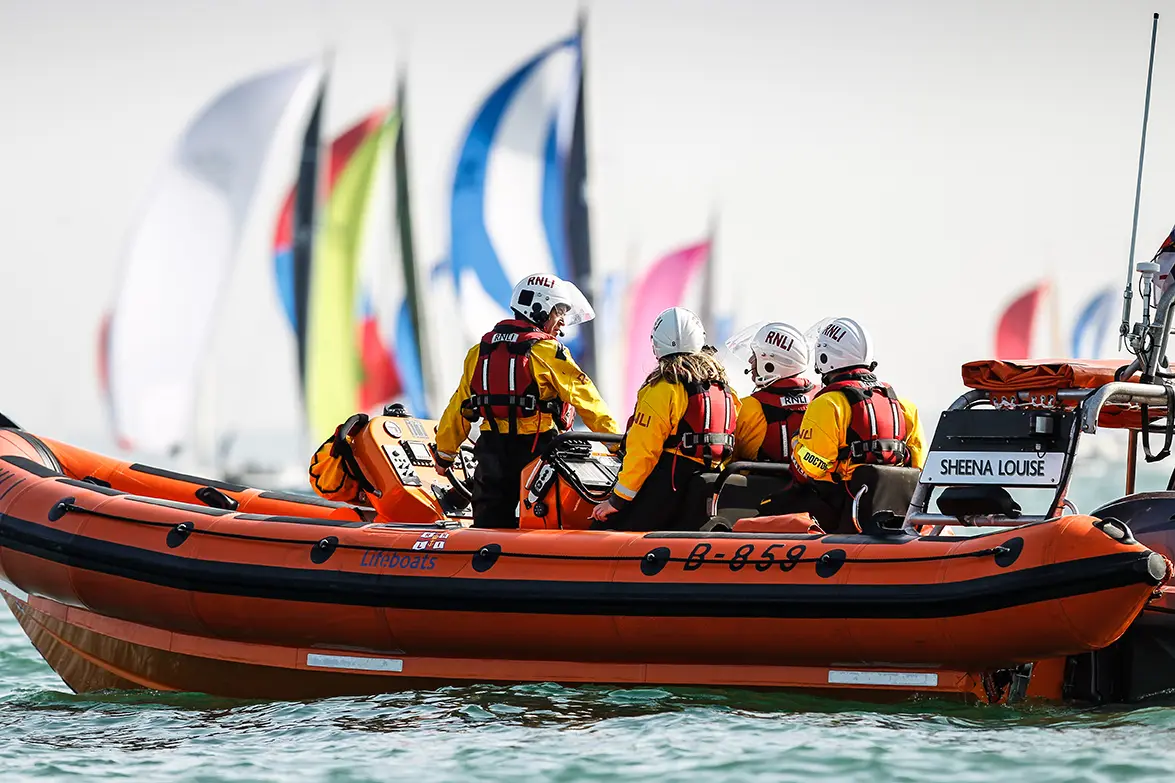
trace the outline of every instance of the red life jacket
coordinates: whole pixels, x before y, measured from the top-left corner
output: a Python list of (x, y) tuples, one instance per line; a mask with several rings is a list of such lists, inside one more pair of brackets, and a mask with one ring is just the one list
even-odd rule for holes
[[(910, 465), (911, 455), (906, 443), (907, 431), (903, 409), (892, 387), (880, 381), (869, 371), (862, 368), (836, 374), (815, 396), (837, 391), (844, 394), (850, 404), (851, 416), (845, 439), (847, 445), (838, 452), (838, 460), (855, 464), (906, 466)], [(875, 404), (874, 397), (883, 397), (882, 404)]]
[(478, 360), (470, 383), (472, 395), (462, 403), (462, 413), (469, 419), (485, 418), (490, 423), (492, 431), (499, 432), (498, 421), (509, 420), (509, 434), (516, 434), (519, 420), (550, 414), (559, 429), (569, 429), (574, 419), (574, 408), (559, 399), (544, 400), (539, 398), (539, 389), (531, 367), (530, 353), (537, 342), (555, 338), (522, 320), (504, 320), (483, 336), (480, 343)]
[(683, 455), (702, 459), (707, 467), (728, 458), (733, 454), (736, 418), (733, 396), (722, 381), (702, 381), (683, 384), (688, 396), (685, 414), (681, 417), (676, 434), (669, 437), (663, 445), (667, 448), (677, 447)]
[(765, 436), (757, 456), (760, 461), (785, 462), (790, 459), (790, 443), (792, 436), (800, 431), (800, 426), (814, 387), (807, 379), (800, 377), (781, 379), (769, 387), (752, 392), (751, 397), (760, 402), (767, 425)]

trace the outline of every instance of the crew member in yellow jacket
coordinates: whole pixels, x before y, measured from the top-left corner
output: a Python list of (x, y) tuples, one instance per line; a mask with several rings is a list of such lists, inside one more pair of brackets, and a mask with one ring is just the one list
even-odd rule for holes
[[(921, 468), (925, 458), (925, 441), (916, 406), (896, 394), (890, 385), (878, 380), (874, 374), (873, 345), (871, 336), (857, 321), (847, 318), (836, 318), (823, 329), (814, 348), (815, 368), (822, 376), (824, 385), (810, 403), (793, 444), (791, 458), (793, 475), (800, 481), (808, 480), (837, 517), (816, 513), (826, 531), (844, 530), (851, 526), (846, 510), (852, 501), (847, 486), (857, 465), (868, 464)], [(788, 509), (767, 509), (768, 513), (784, 512)]]
[(729, 390), (724, 370), (706, 343), (704, 327), (696, 314), (682, 308), (670, 308), (659, 315), (651, 334), (653, 352), (659, 363), (640, 389), (625, 437), (622, 469), (610, 498), (594, 508), (592, 529), (640, 531), (699, 528), (703, 520), (690, 513), (687, 488), (694, 477), (707, 469), (720, 470), (733, 454), (735, 426), (740, 405), (736, 396)]
[(481, 418), (481, 432), (473, 450), (478, 462), (472, 481), (474, 527), (516, 528), (522, 471), (561, 430), (570, 429), (577, 411), (586, 426), (594, 432), (619, 433), (619, 427), (594, 385), (557, 338), (563, 327), (592, 320), (594, 311), (575, 285), (551, 275), (532, 275), (522, 279), (511, 293), (514, 318), (500, 322), (466, 353), (463, 376), (439, 422), (434, 457), (439, 470), (449, 469), (475, 421)]
[(780, 322), (771, 322), (760, 327), (748, 342), (737, 336), (726, 343), (734, 355), (746, 353), (749, 364), (748, 371), (755, 385), (754, 392), (742, 398), (736, 429), (735, 459), (783, 463), (790, 461), (791, 438), (799, 434), (801, 423), (815, 387), (804, 375), (810, 366), (809, 347), (806, 336), (793, 326)]

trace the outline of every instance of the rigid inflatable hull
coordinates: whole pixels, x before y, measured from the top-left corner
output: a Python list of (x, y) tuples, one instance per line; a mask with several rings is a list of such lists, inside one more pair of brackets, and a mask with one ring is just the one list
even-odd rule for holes
[[(280, 660), (287, 696), (418, 687), (419, 682), (548, 680), (815, 687), (835, 662), (871, 672), (879, 661), (902, 670), (930, 667), (948, 678), (1103, 648), (1121, 635), (1167, 575), (1167, 563), (1141, 545), (1113, 540), (1088, 517), (1077, 516), (973, 538), (930, 538), (745, 534), (642, 534), (577, 531), (499, 531), (371, 524), (357, 520), (244, 514), (124, 494), (64, 475), (14, 446), (0, 461), (0, 572), (11, 607), (38, 648), (73, 688), (116, 687), (107, 676), (144, 687), (192, 689), (228, 695), (250, 695), (251, 684), (196, 675), (232, 663), (261, 668)], [(933, 691), (928, 677), (908, 683)], [(340, 673), (353, 657), (357, 668)]]

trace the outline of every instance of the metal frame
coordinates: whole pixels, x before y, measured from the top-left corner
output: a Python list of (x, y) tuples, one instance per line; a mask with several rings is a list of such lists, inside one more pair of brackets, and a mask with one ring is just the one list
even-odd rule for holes
[[(1166, 388), (1163, 384), (1124, 382), (1115, 381), (1094, 390), (1084, 389), (1062, 389), (1057, 391), (1056, 398), (1063, 401), (1078, 400), (1080, 428), (1071, 434), (1061, 481), (1058, 485), (1049, 515), (1026, 515), (1013, 519), (997, 515), (985, 515), (966, 518), (965, 523), (973, 525), (1023, 524), (1055, 518), (1067, 506), (1076, 512), (1076, 507), (1066, 499), (1073, 463), (1079, 443), (1081, 433), (1094, 434), (1098, 429), (1098, 420), (1104, 407), (1109, 404), (1144, 404), (1165, 406), (1167, 402)], [(920, 481), (912, 497), (903, 528), (908, 532), (921, 525), (941, 526), (958, 520), (954, 517), (926, 512), (934, 487), (943, 485), (931, 485)], [(991, 393), (984, 390), (970, 390), (959, 397), (947, 410), (956, 411), (991, 403)], [(1129, 495), (1134, 490), (1136, 469), (1137, 430), (1132, 428), (1127, 463), (1126, 491)], [(1168, 316), (1175, 307), (1175, 286), (1163, 298)], [(1021, 401), (1030, 401), (1033, 395), (1023, 391), (1015, 394)], [(1163, 329), (1162, 348), (1156, 355), (1162, 355), (1166, 345), (1167, 330)]]

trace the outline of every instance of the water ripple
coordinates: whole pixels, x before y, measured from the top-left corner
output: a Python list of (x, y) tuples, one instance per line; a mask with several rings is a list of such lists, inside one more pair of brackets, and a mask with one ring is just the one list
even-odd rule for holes
[(193, 694), (123, 693), (71, 695), (37, 655), (9, 616), (0, 620), (0, 781), (9, 782), (77, 779), (235, 783), (299, 780), (357, 783), (406, 778), (425, 780), (692, 781), (703, 779), (774, 781), (950, 781), (1030, 780), (1034, 783), (1167, 779), (1175, 762), (1175, 708), (1158, 705), (1136, 710), (1078, 709), (1036, 705), (1015, 709), (918, 700), (880, 706), (769, 692), (675, 688), (566, 687), (548, 683), (507, 687), (478, 686), (314, 701), (271, 702), (232, 700)]

